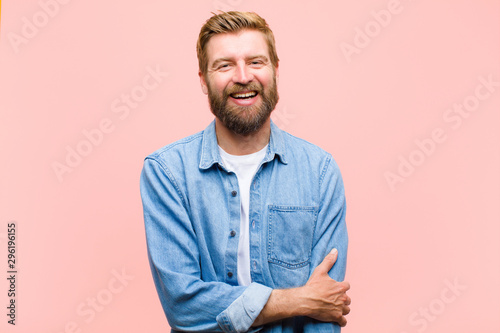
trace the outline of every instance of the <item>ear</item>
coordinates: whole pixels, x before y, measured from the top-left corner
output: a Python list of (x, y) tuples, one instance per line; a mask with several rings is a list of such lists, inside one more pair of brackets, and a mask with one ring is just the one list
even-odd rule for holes
[(279, 61), (276, 65), (275, 69), (276, 83), (278, 86), (279, 84)]
[(205, 78), (201, 71), (199, 71), (198, 76), (199, 74), (201, 87), (203, 93), (206, 95), (208, 94), (208, 90), (206, 80), (205, 82)]

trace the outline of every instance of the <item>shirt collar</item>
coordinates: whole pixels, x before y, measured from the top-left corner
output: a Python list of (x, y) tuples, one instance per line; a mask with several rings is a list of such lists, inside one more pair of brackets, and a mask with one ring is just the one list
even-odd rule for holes
[[(215, 129), (215, 119), (206, 128), (203, 133), (201, 154), (199, 168), (202, 169), (207, 169), (216, 163), (222, 166), (223, 164), (219, 151), (217, 141)], [(265, 163), (274, 159), (278, 155), (280, 163), (286, 164), (284, 135), (283, 131), (276, 126), (271, 119), (271, 133), (268, 148), (263, 162)]]

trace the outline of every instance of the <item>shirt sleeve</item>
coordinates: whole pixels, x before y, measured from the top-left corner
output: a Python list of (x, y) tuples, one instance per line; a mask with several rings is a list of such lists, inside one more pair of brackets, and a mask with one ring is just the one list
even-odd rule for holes
[[(346, 268), (348, 241), (348, 237), (345, 219), (346, 209), (346, 205), (344, 187), (341, 175), (337, 164), (329, 155), (325, 162), (320, 179), (320, 196), (321, 200), (315, 233), (311, 257), (311, 268), (310, 275), (323, 260), (328, 253), (335, 247), (338, 251), (338, 257), (336, 262), (328, 275), (333, 279), (340, 282), (344, 280)], [(330, 323), (320, 322), (311, 318), (305, 317), (304, 333), (320, 333), (327, 332), (340, 333), (341, 329), (339, 325), (335, 323)]]
[(271, 293), (272, 289), (261, 284), (253, 283), (248, 286), (232, 286), (222, 282), (202, 280), (196, 234), (191, 223), (186, 200), (173, 176), (164, 164), (152, 158), (146, 158), (141, 175), (140, 186), (143, 205), (148, 257), (155, 285), (165, 314), (172, 329), (189, 332), (255, 332), (261, 330), (262, 326), (249, 330), (252, 324), (260, 313)]

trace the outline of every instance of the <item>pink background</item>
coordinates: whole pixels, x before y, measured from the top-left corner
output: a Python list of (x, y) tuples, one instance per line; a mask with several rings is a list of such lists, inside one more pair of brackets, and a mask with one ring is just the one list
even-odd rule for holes
[[(426, 0), (299, 1), (229, 0), (183, 1), (61, 0), (57, 8), (52, 0), (3, 0), (0, 42), (0, 264), (0, 331), (5, 332), (166, 332), (168, 327), (153, 284), (147, 260), (138, 178), (145, 156), (168, 143), (203, 129), (213, 117), (198, 82), (195, 43), (201, 25), (217, 8), (255, 11), (265, 17), (275, 34), (280, 61), (280, 100), (273, 117), (278, 126), (331, 152), (341, 168), (347, 192), (350, 242), (347, 279), (351, 284), (352, 309), (345, 332), (430, 333), (500, 332), (500, 148), (500, 86), (482, 87), (480, 78), (500, 81), (500, 2), (491, 0)], [(16, 221), (18, 241), (17, 326), (7, 325), (6, 237), (8, 221)], [(81, 148), (87, 155), (58, 178), (52, 164), (66, 164), (67, 149)], [(147, 91), (140, 87), (150, 68), (166, 72), (154, 89)], [(397, 174), (401, 158), (414, 161), (413, 171), (399, 167), (404, 174), (392, 187), (386, 179), (387, 173)], [(89, 147), (83, 131), (95, 130), (104, 120), (106, 132)], [(470, 112), (465, 118), (449, 113), (454, 104), (469, 103)], [(120, 96), (133, 93), (138, 101), (127, 115)], [(340, 49), (348, 44), (358, 52), (346, 56)], [(441, 131), (439, 142), (430, 144), (434, 129)], [(113, 275), (123, 271), (129, 278), (119, 283)], [(26, 28), (33, 20), (40, 27)], [(92, 299), (97, 299), (97, 309), (91, 308)], [(428, 144), (420, 149), (415, 140)], [(367, 28), (370, 36), (359, 35)], [(47, 4), (45, 15), (40, 3)]]

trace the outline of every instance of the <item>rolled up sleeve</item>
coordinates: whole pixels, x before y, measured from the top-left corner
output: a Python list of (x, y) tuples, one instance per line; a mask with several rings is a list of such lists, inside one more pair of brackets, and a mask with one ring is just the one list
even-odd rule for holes
[(251, 283), (240, 297), (239, 297), (225, 310), (217, 316), (217, 321), (224, 332), (254, 332), (259, 331), (262, 327), (249, 331), (248, 330), (259, 314), (270, 296), (272, 289), (257, 283)]

